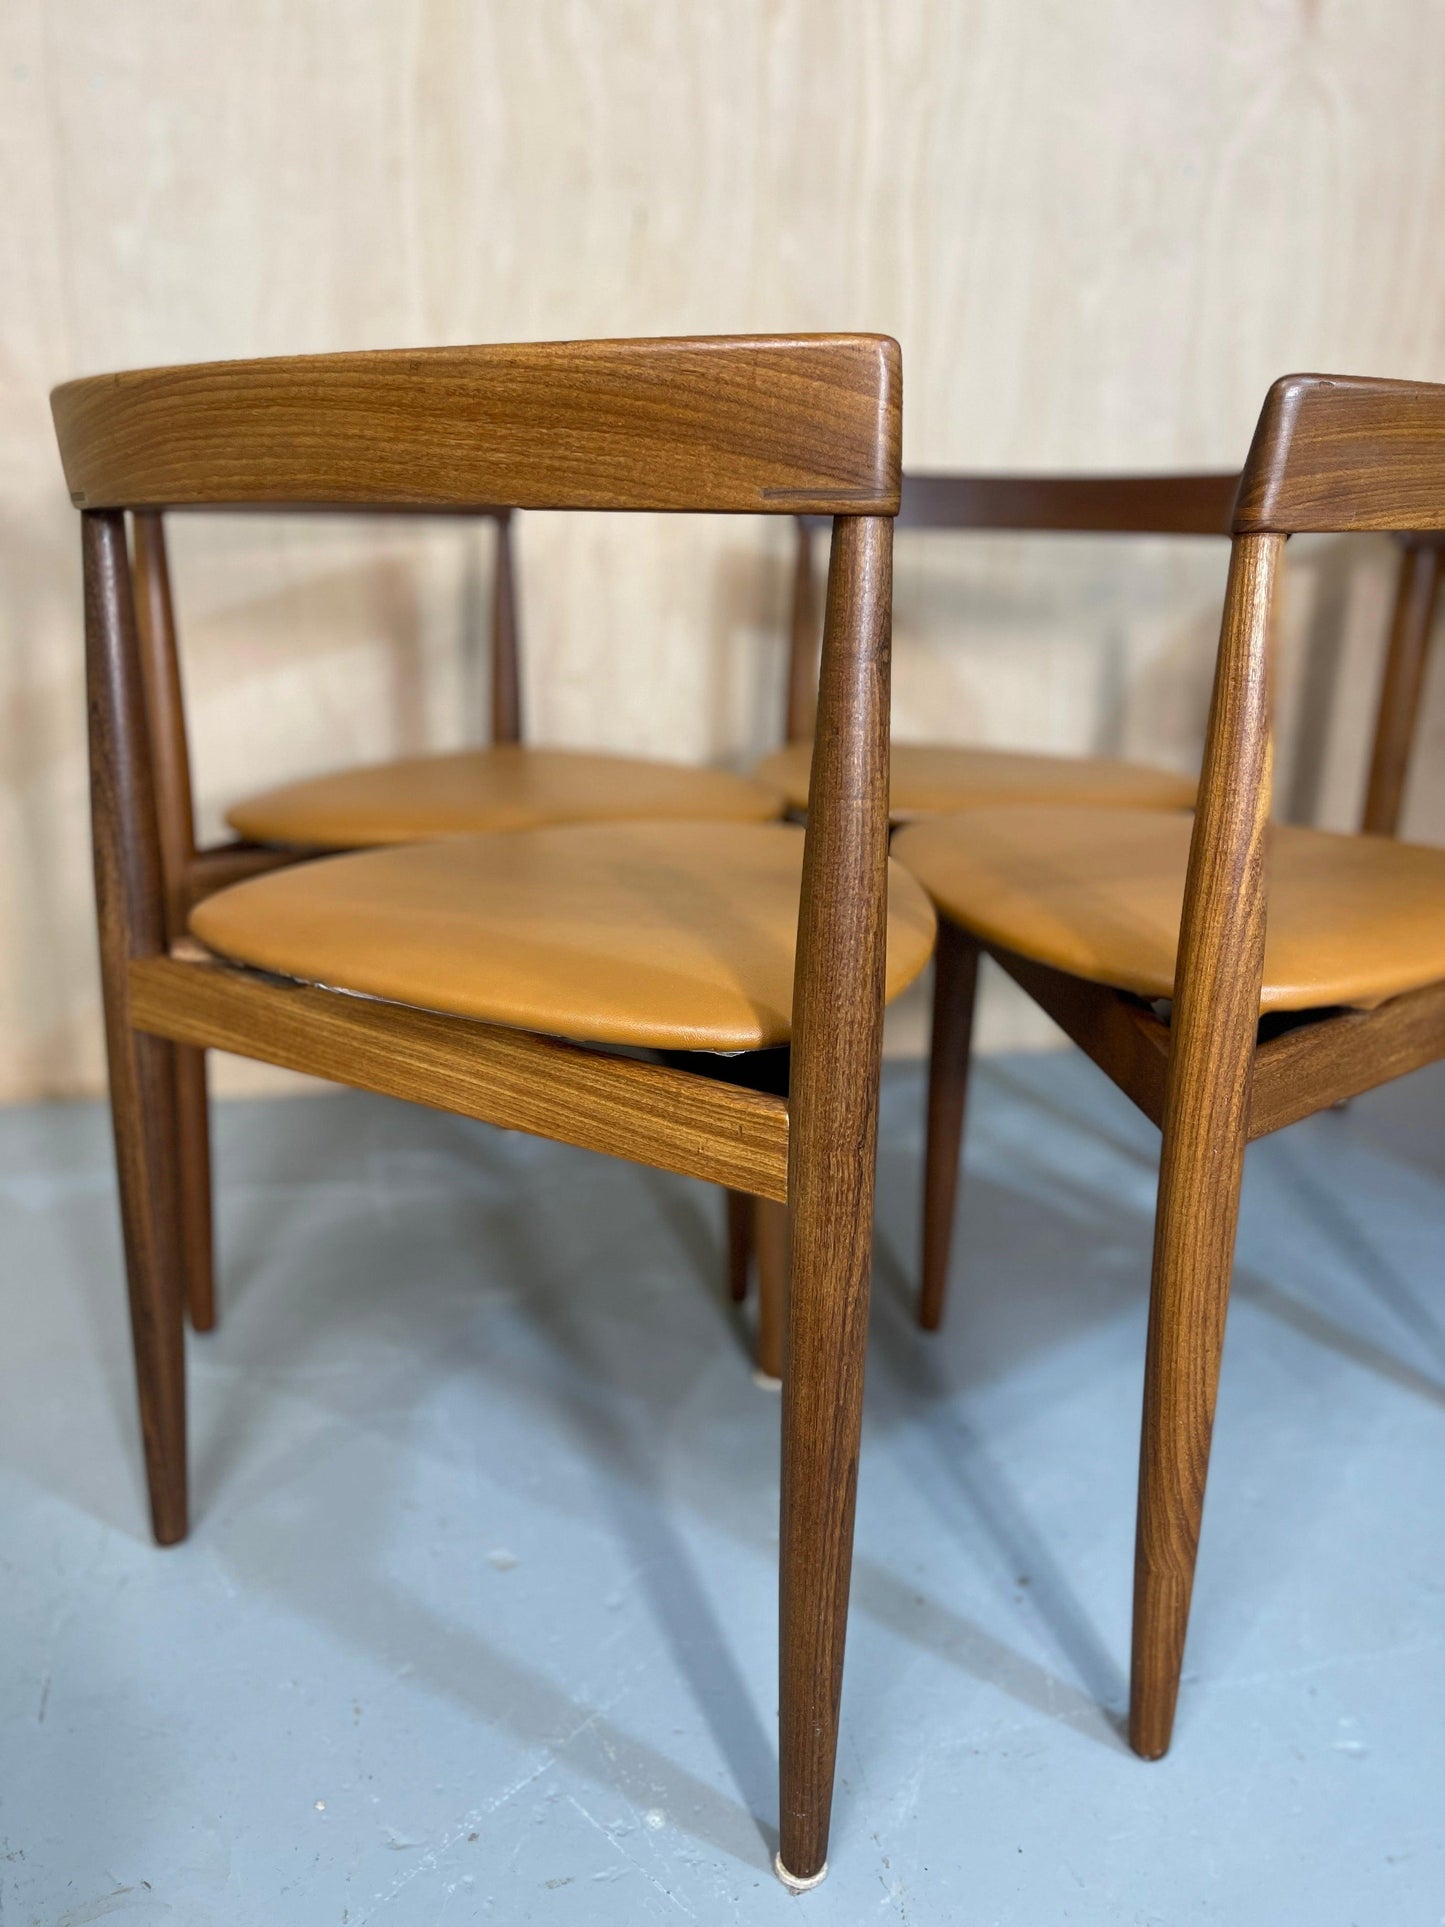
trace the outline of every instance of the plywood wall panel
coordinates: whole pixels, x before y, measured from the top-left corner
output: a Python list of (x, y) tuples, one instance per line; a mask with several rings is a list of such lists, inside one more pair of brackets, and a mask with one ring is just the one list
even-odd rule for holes
[[(0, 26), (0, 1097), (97, 1089), (101, 1065), (89, 905), (76, 532), (53, 451), (44, 394), (64, 376), (156, 361), (428, 342), (758, 328), (886, 328), (905, 346), (905, 456), (913, 465), (1199, 465), (1239, 460), (1268, 380), (1291, 366), (1445, 378), (1445, 152), (1439, 114), (1445, 11), (1431, 0), (1096, 0), (303, 0), (7, 1)], [(200, 805), (208, 825), (243, 788), (355, 756), (468, 741), (482, 726), (476, 626), (486, 603), (487, 536), (456, 528), (195, 523), (176, 540)], [(917, 536), (899, 544), (898, 732), (1150, 755), (1185, 767), (1197, 756), (1223, 561), (1207, 549), (990, 539), (959, 550)], [(788, 545), (778, 525), (531, 517), (520, 532), (530, 718), (542, 738), (739, 762), (771, 745), (778, 710)], [(1280, 796), (1293, 811), (1347, 823), (1356, 805), (1390, 559), (1382, 544), (1298, 546), (1287, 585)], [(1432, 755), (1408, 795), (1412, 828), (1445, 839), (1445, 674), (1427, 692)]]

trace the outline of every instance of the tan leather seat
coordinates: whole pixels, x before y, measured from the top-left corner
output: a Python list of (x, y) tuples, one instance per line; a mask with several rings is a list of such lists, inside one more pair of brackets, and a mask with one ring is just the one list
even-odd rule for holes
[[(204, 899), (190, 915), (193, 934), (222, 956), (290, 977), (429, 1009), (591, 1042), (730, 1052), (779, 1044), (789, 1035), (803, 834), (797, 826), (641, 823), (558, 828), (438, 842), (329, 858), (265, 874)], [(900, 866), (891, 864), (887, 991), (895, 996), (921, 972), (931, 953), (936, 921), (924, 891)]]
[[(995, 807), (909, 826), (892, 845), (947, 916), (990, 942), (1071, 974), (1154, 998), (1171, 997), (1192, 817), (1154, 812)], [(1445, 977), (1445, 852), (1390, 840), (1276, 826), (1271, 830), (1267, 935), (1262, 1009), (1290, 1010), (1341, 1005), (1365, 1007)]]
[[(1195, 798), (1195, 780), (1175, 773), (1108, 759), (1089, 759), (951, 745), (893, 743), (890, 794), (892, 819), (902, 821), (996, 803), (1056, 803), (1076, 806), (1191, 809)], [(782, 793), (791, 809), (806, 810), (812, 743), (793, 742), (762, 760), (752, 773), (757, 781)]]
[(251, 841), (309, 848), (350, 849), (553, 824), (646, 818), (766, 821), (781, 815), (780, 792), (726, 771), (651, 760), (521, 745), (504, 745), (344, 770), (280, 787), (242, 801), (227, 813), (229, 825)]

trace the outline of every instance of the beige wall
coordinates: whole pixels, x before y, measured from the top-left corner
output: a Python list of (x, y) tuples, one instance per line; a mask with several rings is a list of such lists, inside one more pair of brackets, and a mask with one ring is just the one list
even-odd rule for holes
[[(1440, 114), (1445, 8), (1429, 0), (630, 0), (5, 0), (0, 28), (0, 1096), (95, 1089), (101, 1064), (90, 924), (75, 524), (59, 482), (44, 394), (62, 376), (158, 361), (409, 343), (698, 330), (879, 328), (899, 336), (906, 362), (906, 460), (915, 465), (1169, 465), (1237, 462), (1269, 378), (1297, 367), (1445, 378), (1445, 152)], [(458, 529), (195, 523), (175, 538), (200, 800), (207, 825), (245, 787), (349, 757), (465, 741), (482, 723), (472, 624), (488, 568), (484, 536)], [(1121, 750), (1187, 766), (1197, 753), (1223, 559), (1216, 550), (917, 537), (899, 543), (898, 733)], [(530, 719), (539, 738), (734, 760), (769, 747), (777, 713), (787, 545), (781, 526), (530, 519), (522, 534)], [(1346, 823), (1355, 809), (1390, 563), (1382, 545), (1297, 544), (1288, 587), (1281, 800), (1290, 812)], [(1434, 688), (1410, 827), (1445, 841), (1445, 677)], [(997, 1008), (992, 1035), (1033, 1035)]]

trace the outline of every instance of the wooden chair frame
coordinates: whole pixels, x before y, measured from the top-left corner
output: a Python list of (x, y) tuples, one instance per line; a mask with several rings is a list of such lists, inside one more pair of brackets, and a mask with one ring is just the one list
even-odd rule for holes
[[(51, 398), (62, 457), (82, 526), (96, 887), (111, 1094), (143, 1440), (154, 1536), (166, 1545), (188, 1527), (183, 1312), (187, 1266), (201, 1261), (195, 1196), (185, 1184), (186, 1079), (177, 1080), (176, 1051), (219, 1048), (715, 1182), (788, 1204), (791, 1270), (784, 1341), (780, 1569), (780, 1874), (793, 1885), (813, 1884), (825, 1869), (846, 1619), (867, 1320), (886, 920), (892, 516), (898, 511), (901, 386), (897, 345), (883, 337), (837, 336), (558, 344), (331, 356), (146, 371), (65, 384)], [(181, 702), (157, 516), (174, 508), (479, 509), (506, 507), (832, 515), (833, 533), (820, 677), (814, 796), (804, 847), (789, 1086), (785, 1097), (573, 1044), (274, 979), (212, 959), (182, 935), (184, 910), (199, 897), (277, 860), (271, 851), (197, 852), (176, 835), (185, 788), (171, 767)], [(141, 596), (133, 592), (125, 513), (136, 514)]]
[(921, 1319), (935, 1324), (942, 1303), (965, 1104), (974, 987), (979, 953), (986, 950), (1160, 1128), (1163, 1136), (1145, 1369), (1130, 1714), (1130, 1743), (1143, 1757), (1161, 1757), (1171, 1738), (1190, 1604), (1247, 1142), (1445, 1056), (1445, 981), (1394, 998), (1371, 1010), (1309, 1012), (1284, 1027), (1259, 1022), (1267, 897), (1266, 832), (1271, 800), (1270, 662), (1275, 581), (1287, 536), (1299, 532), (1408, 531), (1370, 793), (1378, 828), (1395, 826), (1402, 750), (1408, 753), (1445, 517), (1445, 387), (1300, 375), (1277, 382), (1266, 401), (1233, 508), (1231, 559), (1182, 915), (1174, 998), (1167, 1022), (1140, 999), (1016, 956), (941, 918), (928, 1101)]

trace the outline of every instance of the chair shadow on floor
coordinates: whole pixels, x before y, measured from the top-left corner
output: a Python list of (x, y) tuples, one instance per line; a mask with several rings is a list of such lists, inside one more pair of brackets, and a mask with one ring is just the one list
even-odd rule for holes
[[(642, 1424), (672, 1396), (657, 1374), (684, 1357), (698, 1374), (717, 1367), (713, 1347), (733, 1316), (723, 1297), (722, 1206), (706, 1188), (649, 1174), (623, 1207), (602, 1262), (579, 1284), (555, 1229), (559, 1208), (576, 1214), (575, 1238), (596, 1239), (603, 1193), (623, 1180), (619, 1167), (428, 1114), (418, 1154), (412, 1113), (379, 1100), (345, 1099), (367, 1111), (358, 1133), (366, 1155), (445, 1156), (431, 1190), (401, 1181), (384, 1198), (379, 1257), (375, 1185), (344, 1236), (268, 1238), (266, 1260), (285, 1271), (236, 1292), (235, 1250), (224, 1253), (229, 1302), (245, 1310), (203, 1343), (211, 1410), (197, 1436), (200, 1521), (224, 1498), (241, 1576), (386, 1665), (404, 1655), (426, 1686), (546, 1757), (648, 1806), (661, 1804), (695, 1838), (750, 1867), (767, 1864), (776, 1752), (747, 1691), (723, 1615), (664, 1505), (658, 1467), (642, 1446)], [(1142, 1318), (1148, 1278), (1147, 1219), (1094, 1182), (1069, 1186), (1054, 1167), (1020, 1193), (966, 1170), (955, 1316), (940, 1339), (912, 1327), (912, 1272), (895, 1247), (912, 1250), (914, 1147), (906, 1132), (886, 1144), (868, 1407), (869, 1433), (888, 1435), (948, 1534), (979, 1546), (1010, 1589), (1027, 1573), (1030, 1614), (1062, 1662), (1059, 1674), (860, 1550), (853, 1583), (856, 1612), (1021, 1704), (1117, 1748), (1125, 1676), (968, 1411), (970, 1395), (1006, 1377), (1040, 1349), (1074, 1343), (1103, 1321)], [(371, 1492), (363, 1510), (297, 1518), (294, 1501), (320, 1506), (299, 1472), (342, 1444), (364, 1405), (369, 1429), (405, 1433), (419, 1389), (457, 1375), (490, 1377), (512, 1420), (571, 1435), (606, 1527), (625, 1550), (661, 1639), (737, 1789), (726, 1794), (486, 1638), (407, 1595), (385, 1571), (386, 1490)], [(735, 1351), (740, 1399), (725, 1389), (732, 1426), (747, 1443), (719, 1476), (707, 1435), (669, 1433), (668, 1490), (758, 1560), (774, 1556), (777, 1403), (748, 1384), (748, 1360)], [(1239, 1295), (1344, 1358), (1438, 1404), (1443, 1388), (1387, 1349), (1243, 1267)], [(324, 1422), (307, 1444), (268, 1456), (256, 1375), (286, 1389), (297, 1373)], [(518, 1313), (529, 1365), (520, 1373), (478, 1346), (477, 1291)], [(984, 1337), (969, 1299), (980, 1251), (1007, 1270), (1009, 1304)], [(662, 1294), (636, 1291), (636, 1240), (664, 1232), (682, 1276)], [(324, 1362), (338, 1315), (351, 1322), (350, 1342), (391, 1365), (366, 1386)], [(263, 1181), (276, 1141), (263, 1131), (252, 1136), (247, 1182)], [(79, 1266), (85, 1299), (119, 1290), (91, 1256)], [(107, 1354), (124, 1341), (116, 1318), (96, 1319)], [(393, 1280), (393, 1260), (420, 1234), (420, 1258)], [(451, 1199), (441, 1232), (434, 1229), (437, 1185)], [(1082, 1131), (1094, 1126), (1066, 1100), (1062, 1119)], [(1378, 1284), (1377, 1254), (1361, 1248), (1359, 1267)], [(1081, 1278), (1077, 1254), (1089, 1248), (1104, 1258)], [(570, 1497), (542, 1491), (540, 1502), (566, 1515)], [(357, 1291), (358, 1255), (366, 1250), (368, 1286)], [(1136, 1164), (1138, 1149), (1125, 1135), (1115, 1149)], [(261, 1257), (251, 1231), (241, 1232), (248, 1260)], [(429, 1277), (431, 1249), (452, 1256)], [(336, 1168), (353, 1168), (343, 1141)], [(485, 1278), (468, 1254), (484, 1250)]]

